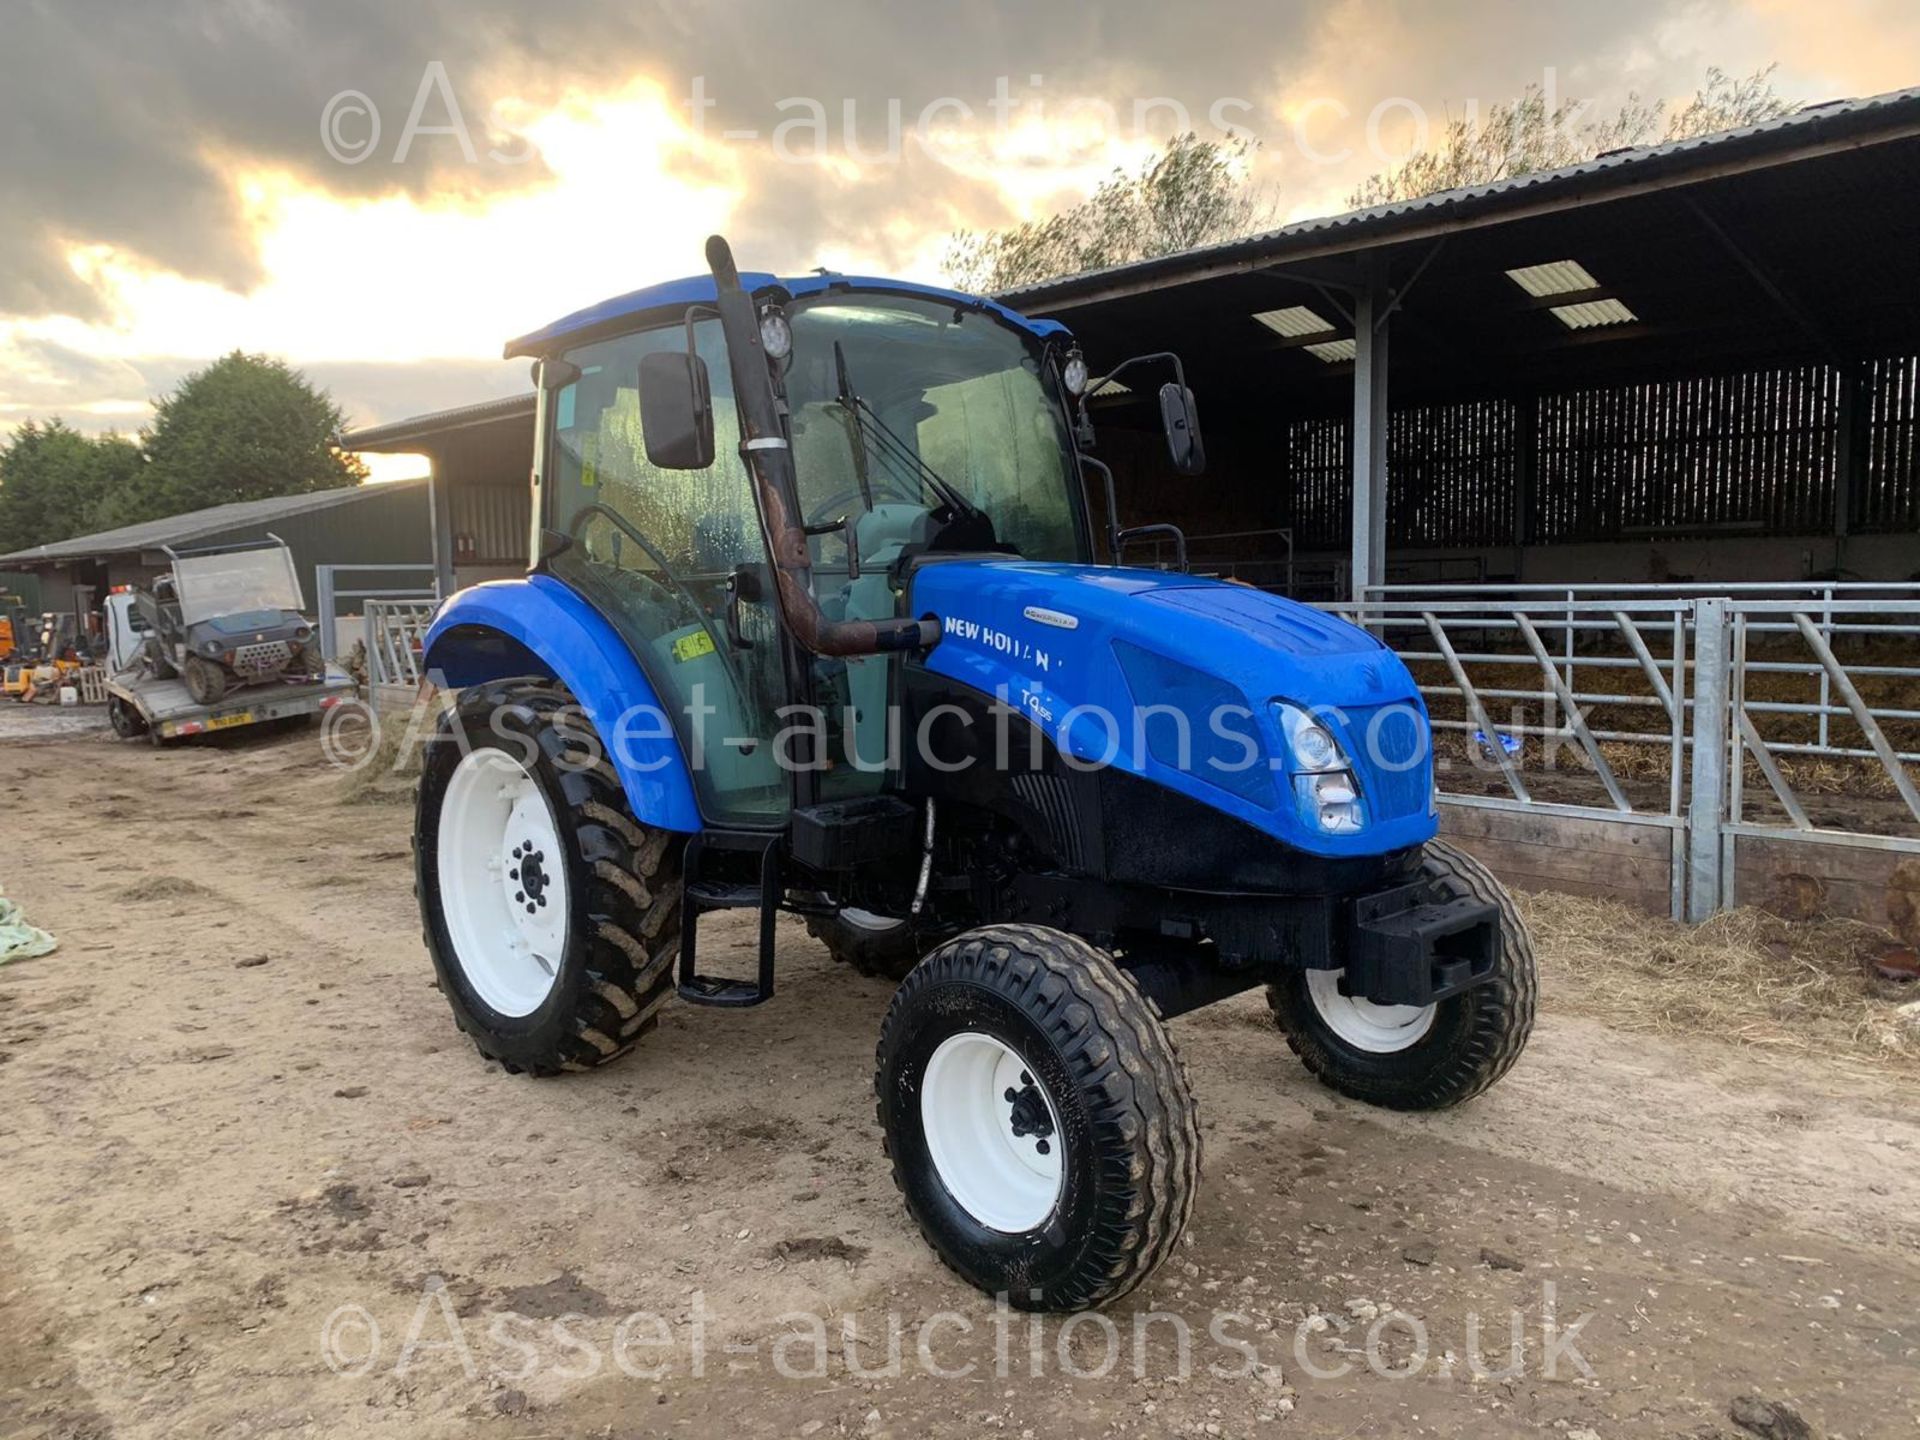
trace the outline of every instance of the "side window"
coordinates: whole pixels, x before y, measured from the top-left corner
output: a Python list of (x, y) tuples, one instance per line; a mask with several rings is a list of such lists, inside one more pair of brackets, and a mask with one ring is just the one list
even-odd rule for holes
[(552, 397), (548, 478), (550, 526), (572, 537), (574, 545), (554, 558), (553, 571), (594, 605), (621, 633), (675, 719), (704, 811), (712, 820), (751, 823), (777, 820), (789, 805), (788, 779), (773, 760), (781, 692), (780, 651), (763, 585), (761, 603), (740, 606), (740, 626), (749, 648), (736, 647), (727, 631), (728, 583), (739, 569), (763, 569), (765, 552), (748, 472), (739, 453), (737, 419), (723, 340), (716, 322), (695, 325), (697, 351), (707, 363), (713, 392), (716, 460), (704, 471), (661, 470), (646, 460), (638, 395), (640, 357), (650, 352), (685, 348), (687, 330), (678, 324), (581, 348), (567, 357), (582, 374)]

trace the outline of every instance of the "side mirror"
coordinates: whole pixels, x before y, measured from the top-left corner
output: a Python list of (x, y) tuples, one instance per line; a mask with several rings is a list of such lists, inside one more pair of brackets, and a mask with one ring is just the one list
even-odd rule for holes
[(1163, 426), (1167, 442), (1170, 462), (1177, 473), (1192, 476), (1203, 474), (1206, 466), (1204, 447), (1200, 431), (1193, 391), (1182, 384), (1169, 381), (1159, 389), (1159, 401)]
[(710, 467), (715, 459), (714, 422), (709, 375), (705, 360), (689, 352), (659, 352), (642, 356), (639, 373), (639, 395), (644, 446), (649, 463), (662, 469), (698, 470)]

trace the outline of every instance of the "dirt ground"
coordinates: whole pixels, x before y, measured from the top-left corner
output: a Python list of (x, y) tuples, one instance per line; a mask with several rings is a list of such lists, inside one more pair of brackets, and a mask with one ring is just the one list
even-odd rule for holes
[[(0, 721), (0, 888), (63, 941), (56, 954), (0, 970), (0, 1436), (290, 1436), (1241, 1436), (1564, 1435), (1570, 1440), (1732, 1435), (1738, 1396), (1788, 1403), (1827, 1436), (1910, 1436), (1920, 1424), (1920, 1124), (1909, 1080), (1764, 1060), (1712, 1041), (1627, 1035), (1558, 1010), (1550, 988), (1532, 1049), (1501, 1087), (1464, 1110), (1416, 1118), (1372, 1112), (1315, 1087), (1249, 997), (1175, 1022), (1206, 1120), (1206, 1177), (1182, 1257), (1102, 1320), (1028, 1322), (955, 1282), (913, 1232), (888, 1178), (873, 1120), (869, 1072), (887, 988), (837, 971), (797, 926), (785, 930), (779, 997), (744, 1014), (675, 1006), (637, 1054), (604, 1072), (536, 1083), (485, 1065), (454, 1029), (417, 939), (404, 806), (342, 802), (311, 735), (234, 736), (166, 751), (94, 735), (25, 739)], [(714, 923), (708, 937), (746, 953), (747, 928)], [(901, 1364), (886, 1373), (890, 1325), (899, 1325)]]

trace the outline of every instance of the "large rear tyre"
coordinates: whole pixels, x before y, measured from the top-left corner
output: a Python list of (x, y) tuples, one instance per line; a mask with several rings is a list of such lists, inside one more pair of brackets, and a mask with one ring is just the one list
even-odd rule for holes
[(1340, 971), (1294, 971), (1268, 989), (1269, 1005), (1291, 1048), (1320, 1082), (1351, 1098), (1396, 1110), (1429, 1110), (1450, 1107), (1477, 1096), (1506, 1074), (1523, 1051), (1534, 1022), (1537, 987), (1536, 965), (1530, 938), (1504, 886), (1477, 860), (1446, 842), (1431, 841), (1425, 849), (1421, 872), (1452, 896), (1467, 896), (1498, 907), (1500, 936), (1492, 979), (1450, 999), (1425, 1008), (1380, 1005), (1339, 993)]
[(910, 973), (934, 941), (910, 921), (891, 918), (856, 909), (844, 909), (832, 915), (809, 917), (807, 924), (809, 934), (824, 943), (834, 959), (862, 975), (898, 982)]
[(1076, 937), (1033, 925), (996, 925), (967, 932), (935, 948), (900, 985), (884, 1023), (877, 1053), (877, 1112), (896, 1184), (923, 1234), (946, 1264), (968, 1282), (1023, 1309), (1074, 1310), (1106, 1304), (1133, 1290), (1171, 1254), (1187, 1224), (1197, 1189), (1202, 1145), (1184, 1069), (1160, 1017), (1105, 954)]
[(634, 817), (589, 723), (564, 688), (538, 680), (506, 680), (470, 690), (441, 719), (427, 751), (418, 794), (414, 840), (416, 884), (428, 951), (457, 1023), (483, 1054), (511, 1071), (543, 1075), (598, 1066), (628, 1053), (672, 993), (680, 929), (682, 835), (643, 827)]

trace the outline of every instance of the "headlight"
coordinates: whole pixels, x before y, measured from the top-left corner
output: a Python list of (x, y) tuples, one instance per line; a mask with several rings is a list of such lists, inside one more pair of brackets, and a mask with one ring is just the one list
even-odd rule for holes
[(1272, 705), (1287, 745), (1297, 807), (1304, 821), (1325, 834), (1355, 834), (1365, 827), (1365, 809), (1357, 780), (1349, 761), (1331, 730), (1300, 708), (1278, 700)]
[(792, 351), (792, 335), (789, 322), (783, 312), (776, 308), (770, 307), (762, 312), (760, 319), (760, 335), (763, 348), (768, 357), (776, 361), (784, 360)]
[(1296, 770), (1314, 772), (1346, 769), (1347, 761), (1338, 743), (1327, 728), (1297, 707), (1277, 701), (1275, 707)]
[(1089, 377), (1088, 366), (1081, 352), (1076, 346), (1068, 355), (1062, 370), (1063, 383), (1070, 394), (1077, 397), (1084, 393)]

